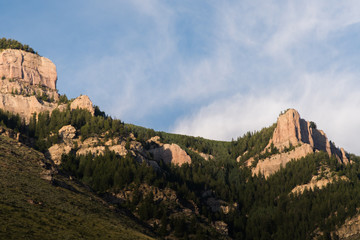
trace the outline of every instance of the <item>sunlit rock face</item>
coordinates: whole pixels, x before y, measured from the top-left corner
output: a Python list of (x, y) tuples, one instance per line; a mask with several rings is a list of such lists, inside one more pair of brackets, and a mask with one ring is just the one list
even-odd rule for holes
[[(275, 154), (268, 158), (259, 161), (253, 170), (253, 174), (262, 173), (267, 177), (279, 170), (281, 166), (285, 166), (287, 162), (291, 161), (293, 159), (298, 159), (316, 151), (326, 151), (330, 156), (332, 155), (336, 156), (339, 161), (345, 164), (349, 163), (349, 160), (346, 156), (345, 152), (342, 148), (338, 149), (334, 144), (329, 141), (326, 135), (322, 130), (318, 130), (314, 124), (301, 118), (299, 113), (294, 109), (290, 109), (280, 115), (277, 121), (277, 125), (274, 131), (273, 135), (264, 151), (264, 152), (272, 147), (276, 147), (279, 151), (279, 153)], [(292, 150), (284, 151), (287, 149), (291, 149)]]
[(11, 49), (7, 49), (0, 52), (0, 78), (13, 79), (20, 80), (27, 83), (31, 85), (38, 85), (46, 87), (56, 91), (57, 72), (55, 64), (47, 58), (31, 53), (20, 50)]
[[(47, 58), (31, 53), (20, 50), (12, 49), (0, 50), (0, 108), (18, 115), (28, 123), (33, 114), (47, 111), (51, 112), (57, 108), (62, 111), (67, 109), (67, 104), (58, 104), (59, 96), (56, 88), (57, 78), (57, 73), (55, 64)], [(82, 95), (71, 102), (70, 109), (74, 109), (79, 108), (88, 110), (94, 116), (94, 108), (92, 103), (88, 96)]]

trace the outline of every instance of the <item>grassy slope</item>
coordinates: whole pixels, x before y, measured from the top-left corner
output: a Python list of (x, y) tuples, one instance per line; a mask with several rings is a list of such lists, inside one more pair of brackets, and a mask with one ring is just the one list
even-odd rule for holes
[(11, 139), (0, 136), (0, 239), (115, 239), (153, 239), (145, 234), (152, 234), (122, 212), (116, 212), (83, 186), (60, 175), (54, 175), (54, 180), (67, 188), (56, 186), (47, 181), (40, 178), (42, 168), (39, 164), (39, 159), (44, 159), (41, 154)]

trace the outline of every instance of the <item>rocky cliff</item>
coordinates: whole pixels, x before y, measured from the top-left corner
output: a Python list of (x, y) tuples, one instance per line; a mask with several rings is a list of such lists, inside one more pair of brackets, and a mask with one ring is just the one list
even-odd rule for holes
[[(58, 104), (59, 95), (56, 88), (57, 77), (56, 66), (48, 59), (32, 53), (14, 49), (5, 49), (0, 52), (0, 108), (13, 113), (18, 114), (28, 122), (33, 114), (46, 111), (50, 112), (57, 108), (61, 110), (66, 109), (66, 104)], [(82, 108), (87, 110), (94, 114), (94, 109), (92, 103), (88, 97), (83, 95), (71, 102), (70, 109)]]
[[(329, 156), (333, 155), (337, 157), (338, 161), (346, 164), (350, 162), (342, 148), (338, 149), (333, 143), (329, 141), (326, 135), (322, 130), (318, 130), (315, 123), (307, 121), (301, 118), (299, 113), (294, 109), (290, 109), (280, 115), (277, 121), (277, 125), (274, 131), (273, 135), (264, 151), (268, 151), (272, 148), (277, 148), (280, 152), (267, 158), (259, 161), (253, 171), (254, 175), (260, 172), (267, 177), (280, 169), (281, 166), (285, 166), (287, 162), (291, 161), (291, 159), (297, 159), (305, 156), (308, 154), (318, 151), (323, 151), (328, 152)], [(254, 159), (249, 160), (254, 162)]]
[(20, 80), (30, 85), (40, 85), (48, 88), (56, 91), (56, 85), (57, 77), (56, 66), (48, 59), (44, 57), (38, 56), (38, 55), (20, 50), (12, 49), (7, 49), (0, 52), (0, 77), (8, 79)]

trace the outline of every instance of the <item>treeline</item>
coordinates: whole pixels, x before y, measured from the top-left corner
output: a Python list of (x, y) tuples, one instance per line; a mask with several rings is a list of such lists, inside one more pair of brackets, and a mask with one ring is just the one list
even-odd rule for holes
[(189, 150), (193, 150), (201, 152), (207, 154), (215, 155), (219, 158), (224, 158), (228, 159), (230, 157), (231, 149), (231, 142), (211, 140), (200, 137), (196, 137), (178, 134), (173, 134), (146, 128), (130, 124), (125, 124), (126, 129), (130, 132), (132, 132), (138, 141), (142, 142), (146, 149), (147, 145), (146, 141), (151, 138), (155, 136), (159, 136), (162, 143), (167, 143), (169, 144), (174, 143), (178, 145), (182, 148), (186, 150), (188, 154), (191, 154)]
[[(192, 149), (206, 154), (210, 154), (222, 159), (233, 159), (233, 160), (242, 155), (241, 160), (242, 163), (251, 157), (259, 155), (266, 146), (271, 138), (276, 125), (274, 124), (268, 128), (264, 128), (260, 131), (248, 132), (236, 140), (232, 140), (231, 142), (211, 140), (200, 137), (196, 137), (178, 134), (173, 134), (146, 128), (130, 124), (125, 124), (126, 128), (133, 133), (136, 138), (146, 146), (146, 140), (158, 135), (163, 143), (173, 143), (177, 144), (184, 149)], [(274, 155), (274, 152), (270, 153)]]
[(33, 50), (29, 45), (24, 45), (16, 40), (4, 38), (1, 38), (0, 41), (0, 49), (17, 49), (21, 50), (35, 54), (39, 54)]

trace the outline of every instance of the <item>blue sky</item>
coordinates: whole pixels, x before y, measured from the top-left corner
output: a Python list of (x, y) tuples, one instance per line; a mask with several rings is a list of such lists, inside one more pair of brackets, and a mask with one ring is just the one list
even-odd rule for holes
[(343, 147), (348, 151), (360, 154), (360, 147), (357, 140), (360, 135), (360, 23), (360, 3), (356, 1), (233, 1), (207, 1), (113, 0), (96, 1), (92, 0), (53, 1), (37, 0), (1, 0), (0, 5), (1, 35), (30, 45), (42, 55), (52, 60), (57, 65), (59, 91), (73, 97), (83, 94), (89, 95), (93, 102), (108, 114), (127, 122), (159, 130), (224, 140), (234, 139), (248, 131), (258, 130), (275, 122), (281, 110), (295, 107), (303, 118), (315, 121), (337, 145)]

